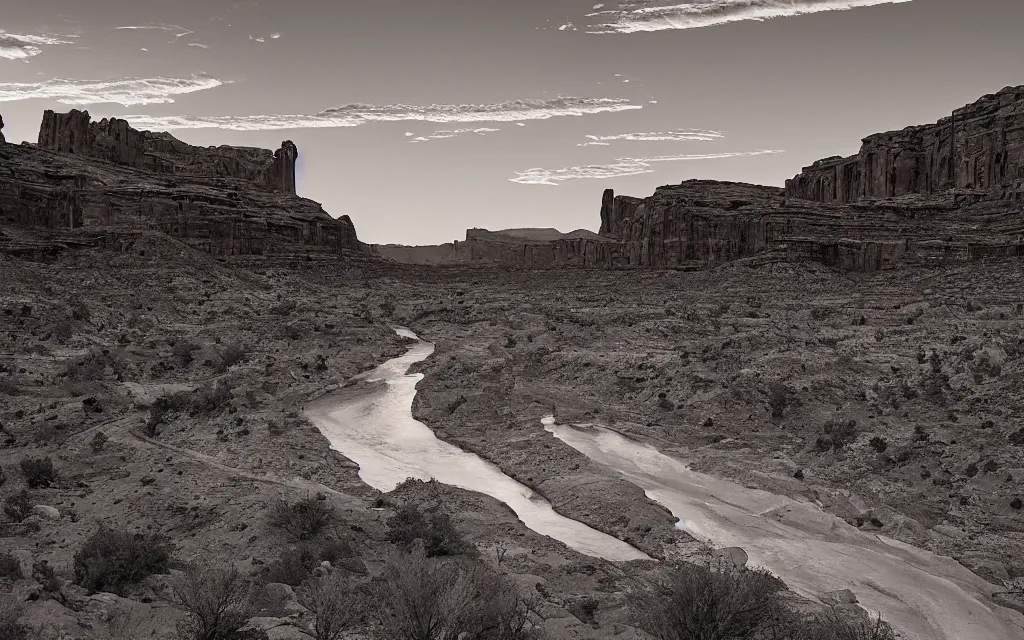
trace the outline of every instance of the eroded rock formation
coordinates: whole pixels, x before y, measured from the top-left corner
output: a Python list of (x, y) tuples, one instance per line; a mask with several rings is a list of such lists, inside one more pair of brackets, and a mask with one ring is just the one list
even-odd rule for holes
[(183, 142), (165, 132), (137, 131), (125, 120), (113, 118), (92, 122), (88, 111), (74, 110), (62, 114), (47, 110), (44, 114), (38, 138), (38, 147), (59, 152), (95, 158), (150, 171), (184, 177), (224, 177), (245, 180), (264, 190), (295, 195), (295, 166), (298, 155), (296, 145), (286, 140), (276, 152), (257, 148), (224, 146), (214, 147), (197, 147)]
[(46, 112), (37, 145), (5, 145), (0, 148), (0, 222), (39, 226), (61, 230), (94, 229), (106, 232), (158, 230), (214, 255), (267, 255), (364, 253), (366, 248), (359, 242), (349, 217), (331, 218), (317, 202), (295, 196), (294, 166), (298, 151), (289, 141), (275, 154), (267, 150), (229, 147), (201, 148), (187, 145), (166, 134), (135, 131), (124, 120), (113, 119), (92, 123), (85, 111), (60, 114)]
[[(661, 187), (649, 198), (618, 196), (609, 188), (601, 197), (599, 237), (576, 236), (544, 240), (472, 231), (440, 261), (495, 264), (524, 269), (563, 266), (699, 269), (742, 258), (753, 262), (810, 260), (845, 269), (867, 272), (913, 264), (937, 264), (991, 257), (1024, 256), (1024, 86), (986, 96), (937, 124), (870, 136), (858, 156), (822, 160), (788, 182), (785, 189), (738, 183), (697, 180)], [(415, 262), (422, 256), (413, 250), (380, 252), (394, 260)], [(954, 148), (952, 172), (948, 161), (950, 145)]]
[(3, 123), (2, 115), (0, 115), (0, 144), (5, 144), (6, 140), (3, 134), (2, 130), (4, 126), (4, 121)]
[(816, 162), (786, 183), (786, 196), (828, 203), (846, 203), (865, 198), (883, 198), (914, 194), (932, 194), (950, 189), (989, 190), (999, 197), (1021, 198), (1024, 193), (1024, 86), (1006, 88), (959, 109), (934, 124), (909, 127), (899, 131), (876, 134), (865, 138), (860, 153), (849, 157), (831, 157)]

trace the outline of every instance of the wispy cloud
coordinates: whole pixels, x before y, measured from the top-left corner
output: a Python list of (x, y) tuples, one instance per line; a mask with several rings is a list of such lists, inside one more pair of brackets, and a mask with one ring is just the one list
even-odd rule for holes
[(49, 46), (71, 44), (73, 42), (50, 36), (11, 34), (0, 29), (0, 58), (12, 60), (24, 60), (42, 53), (41, 46)]
[[(470, 128), (439, 130), (426, 136), (420, 136), (412, 137), (410, 143), (425, 142), (432, 140), (451, 138), (470, 133), (481, 135), (500, 131), (500, 129), (482, 127), (484, 128)], [(416, 135), (406, 132), (407, 137)]]
[(439, 123), (466, 123), (511, 122), (624, 111), (643, 108), (626, 99), (559, 97), (550, 99), (509, 101), (500, 103), (477, 105), (435, 105), (422, 106), (398, 104), (394, 105), (351, 104), (307, 115), (189, 116), (173, 116), (159, 117), (140, 115), (126, 117), (134, 126), (156, 130), (213, 128), (244, 131), (309, 128), (353, 127), (372, 122), (417, 121)]
[(619, 158), (613, 164), (577, 166), (559, 169), (534, 168), (516, 173), (517, 177), (508, 180), (522, 184), (556, 185), (560, 182), (583, 179), (603, 179), (650, 173), (655, 171), (651, 165), (655, 163), (694, 160), (701, 160), (784, 153), (780, 150), (760, 150), (758, 151), (735, 152), (712, 154), (671, 155), (643, 158)]
[(576, 146), (606, 146), (615, 141), (639, 141), (643, 142), (664, 141), (670, 142), (685, 141), (711, 141), (724, 138), (724, 134), (720, 131), (691, 129), (680, 129), (666, 132), (658, 132), (630, 133), (600, 136), (596, 135), (587, 135), (588, 141), (579, 144)]
[(108, 103), (115, 103), (127, 106), (175, 102), (172, 96), (181, 95), (218, 87), (225, 83), (215, 78), (203, 76), (193, 76), (189, 78), (133, 78), (109, 81), (54, 79), (36, 83), (0, 83), (0, 102), (34, 99), (46, 99), (69, 105), (84, 105)]
[(140, 25), (132, 25), (117, 27), (118, 30), (155, 30), (173, 33), (175, 38), (169, 42), (173, 43), (183, 37), (194, 35), (194, 31), (177, 25), (164, 23), (149, 23)]
[(586, 33), (597, 34), (628, 33), (708, 27), (738, 21), (762, 21), (775, 18), (796, 16), (827, 11), (841, 11), (886, 4), (904, 3), (912, 0), (692, 0), (686, 3), (670, 0), (628, 0), (619, 4), (616, 10), (604, 10), (586, 15), (593, 20), (585, 29)]

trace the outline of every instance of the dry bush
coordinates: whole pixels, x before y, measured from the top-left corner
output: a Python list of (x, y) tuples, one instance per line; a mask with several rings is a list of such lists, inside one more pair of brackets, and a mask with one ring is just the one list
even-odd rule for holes
[(327, 503), (326, 498), (323, 494), (319, 494), (315, 497), (308, 497), (292, 504), (280, 499), (269, 511), (269, 522), (271, 526), (281, 529), (297, 540), (309, 540), (316, 537), (322, 530), (334, 523), (336, 516), (334, 509)]
[(683, 564), (674, 568), (667, 581), (644, 593), (631, 595), (633, 609), (636, 614), (638, 626), (659, 640), (745, 640), (753, 637), (765, 623), (776, 617), (782, 608), (778, 594), (785, 586), (777, 579), (764, 571), (721, 571), (702, 566)]
[(522, 640), (536, 636), (536, 632), (529, 618), (534, 608), (534, 600), (521, 596), (514, 584), (475, 561), (449, 558), (428, 558), (421, 545), (416, 545), (409, 554), (398, 554), (389, 562), (377, 587), (377, 600), (388, 605), (378, 610), (385, 637), (397, 640), (456, 640), (462, 636), (476, 640)]
[(20, 469), (27, 483), (30, 488), (48, 487), (56, 480), (58, 475), (51, 458), (47, 457), (43, 458), (37, 458), (25, 457), (19, 463)]
[(175, 602), (186, 610), (189, 616), (178, 625), (178, 633), (181, 640), (248, 640), (258, 637), (261, 632), (246, 632), (241, 630), (255, 613), (253, 603), (254, 587), (236, 568), (205, 568), (191, 567), (174, 583), (173, 590)]
[(352, 581), (336, 570), (327, 575), (315, 578), (304, 583), (297, 591), (298, 601), (315, 616), (313, 628), (316, 640), (336, 640), (342, 636), (360, 616), (360, 596)]
[(138, 534), (102, 529), (86, 540), (74, 556), (75, 583), (92, 593), (105, 590), (122, 596), (128, 587), (155, 573), (164, 573), (168, 570), (171, 554), (169, 547), (161, 536)]
[(23, 612), (22, 606), (15, 601), (12, 596), (0, 596), (0, 640), (28, 640), (30, 632), (30, 628), (19, 621)]
[(7, 496), (4, 501), (3, 511), (9, 518), (15, 522), (21, 522), (28, 518), (32, 514), (33, 503), (31, 495), (27, 490), (24, 489), (17, 493)]
[(0, 552), (0, 578), (9, 578), (15, 580), (23, 578), (20, 562), (8, 552)]
[(171, 350), (172, 355), (180, 361), (182, 365), (186, 366), (190, 364), (194, 361), (194, 353), (201, 349), (200, 345), (189, 341), (175, 343)]
[(475, 555), (477, 550), (455, 528), (447, 514), (436, 509), (430, 513), (425, 513), (412, 503), (405, 503), (387, 522), (388, 529), (387, 538), (390, 542), (400, 545), (405, 550), (410, 550), (417, 541), (421, 541), (427, 557), (462, 555)]
[(247, 348), (243, 345), (235, 343), (236, 344), (229, 344), (220, 349), (218, 353), (218, 358), (214, 366), (214, 370), (218, 373), (225, 373), (230, 367), (242, 362), (248, 357)]
[(324, 561), (334, 562), (340, 559), (352, 557), (353, 553), (351, 548), (347, 542), (335, 539), (330, 539), (323, 541), (305, 541), (282, 550), (278, 559), (269, 565), (264, 575), (264, 581), (268, 583), (281, 583), (293, 586), (298, 586), (312, 575), (314, 570)]
[(767, 640), (898, 640), (898, 637), (890, 625), (879, 617), (872, 619), (865, 619), (857, 613), (845, 615), (835, 608), (808, 617), (786, 612), (767, 626), (763, 637)]

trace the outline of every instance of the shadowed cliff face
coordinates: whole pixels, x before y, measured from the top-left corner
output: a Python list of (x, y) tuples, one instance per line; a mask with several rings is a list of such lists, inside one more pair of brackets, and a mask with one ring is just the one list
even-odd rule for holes
[(1024, 86), (1004, 88), (956, 111), (934, 124), (906, 128), (901, 131), (882, 133), (865, 138), (860, 153), (846, 158), (836, 157), (819, 160), (786, 183), (786, 196), (828, 203), (844, 203), (866, 198), (882, 198), (913, 194), (930, 194), (952, 188), (988, 190), (997, 196), (1018, 200), (1024, 199)]
[(275, 153), (261, 149), (227, 147), (203, 148), (189, 146), (166, 134), (135, 131), (122, 120), (105, 120), (92, 124), (86, 112), (59, 114), (47, 111), (37, 145), (3, 145), (0, 150), (0, 222), (36, 226), (57, 230), (84, 229), (107, 233), (156, 229), (214, 255), (248, 255), (337, 254), (364, 251), (349, 217), (332, 218), (317, 202), (295, 196), (294, 166), (298, 153), (293, 143), (287, 142)]

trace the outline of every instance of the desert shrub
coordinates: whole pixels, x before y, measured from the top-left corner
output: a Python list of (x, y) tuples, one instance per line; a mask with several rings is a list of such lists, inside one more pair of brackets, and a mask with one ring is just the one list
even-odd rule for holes
[(28, 640), (30, 637), (30, 628), (26, 625), (19, 622), (23, 612), (22, 606), (9, 596), (0, 597), (0, 640)]
[(772, 637), (789, 640), (897, 640), (897, 636), (890, 625), (879, 617), (866, 620), (856, 614), (844, 615), (833, 608), (826, 612), (804, 617), (791, 614), (783, 616), (772, 625)]
[(64, 585), (64, 579), (59, 576), (54, 568), (45, 560), (33, 563), (32, 576), (41, 586), (43, 590), (49, 593), (59, 593)]
[(19, 463), (20, 469), (27, 483), (30, 488), (49, 487), (57, 478), (57, 473), (52, 461), (49, 457), (41, 458), (37, 458), (25, 457)]
[(186, 366), (194, 361), (194, 353), (200, 350), (201, 346), (189, 341), (177, 342), (172, 348), (171, 352), (173, 356), (179, 360), (182, 364)]
[(23, 578), (20, 564), (18, 560), (8, 552), (0, 552), (0, 577), (13, 579), (15, 580)]
[(247, 351), (246, 347), (240, 344), (234, 343), (225, 346), (220, 349), (218, 355), (214, 368), (216, 372), (221, 373), (225, 372), (232, 366), (244, 361), (247, 357)]
[(270, 509), (269, 521), (271, 525), (284, 531), (297, 540), (308, 540), (314, 538), (325, 528), (331, 525), (335, 521), (336, 515), (334, 509), (326, 501), (326, 496), (320, 494), (316, 497), (308, 497), (291, 504), (284, 500), (280, 500)]
[(535, 600), (522, 596), (514, 584), (476, 562), (449, 558), (428, 558), (421, 545), (415, 545), (410, 553), (397, 554), (387, 565), (375, 589), (377, 601), (390, 605), (377, 608), (385, 637), (397, 640), (455, 640), (460, 637), (497, 640), (524, 640), (535, 635), (528, 615), (535, 609)]
[(94, 593), (98, 591), (108, 591), (123, 596), (127, 587), (140, 581), (152, 574), (166, 572), (169, 566), (171, 555), (170, 547), (161, 536), (100, 529), (96, 534), (86, 540), (74, 556), (74, 567), (75, 583)]
[(754, 637), (760, 627), (775, 617), (782, 608), (779, 593), (784, 587), (778, 579), (763, 571), (718, 571), (709, 567), (683, 564), (675, 567), (668, 581), (649, 590), (631, 595), (631, 604), (636, 616), (638, 626), (659, 640), (743, 640)]
[(316, 567), (324, 561), (335, 562), (341, 559), (352, 557), (353, 553), (349, 544), (343, 540), (333, 539), (328, 539), (320, 541), (304, 541), (284, 549), (278, 558), (268, 566), (264, 576), (264, 582), (271, 583), (280, 583), (297, 586), (310, 577)]
[(871, 438), (869, 444), (876, 452), (881, 453), (885, 452), (888, 446), (887, 441), (883, 438), (879, 436), (875, 436)]
[(29, 491), (24, 489), (17, 493), (7, 496), (4, 501), (4, 513), (15, 522), (22, 522), (32, 513), (33, 503)]
[(0, 467), (0, 486), (3, 486), (7, 480), (6, 473), (4, 472), (2, 467)]
[(232, 391), (232, 383), (223, 379), (218, 381), (212, 386), (194, 391), (190, 397), (188, 410), (190, 415), (194, 417), (209, 414), (215, 414), (224, 410), (230, 405), (233, 398)]
[(0, 397), (5, 396), (9, 397), (18, 395), (20, 391), (19, 385), (13, 376), (6, 376), (4, 377), (0, 377)]
[(789, 388), (783, 383), (779, 381), (773, 381), (768, 388), (768, 404), (773, 418), (779, 419), (784, 415), (785, 411), (789, 404)]
[(361, 600), (353, 582), (338, 571), (334, 571), (327, 575), (318, 577), (303, 584), (297, 592), (297, 601), (313, 614), (314, 620), (313, 629), (316, 640), (338, 640), (359, 616)]
[(823, 427), (824, 434), (817, 439), (816, 444), (816, 448), (822, 452), (830, 450), (839, 451), (855, 441), (859, 432), (855, 420), (843, 421), (837, 420), (827, 422)]
[(90, 445), (91, 450), (95, 453), (102, 451), (105, 445), (109, 438), (102, 432), (97, 432), (91, 440)]
[(476, 550), (455, 528), (447, 514), (436, 509), (427, 515), (413, 503), (405, 503), (387, 522), (388, 529), (387, 538), (390, 542), (400, 545), (404, 550), (410, 550), (418, 540), (422, 541), (423, 547), (427, 557), (475, 554)]
[[(184, 640), (250, 640), (261, 636), (261, 632), (245, 632), (241, 630), (255, 613), (253, 602), (253, 586), (236, 568), (203, 568), (191, 567), (173, 585), (174, 600), (187, 611), (188, 617), (178, 625), (178, 636)], [(266, 639), (266, 634), (262, 631), (262, 637)]]

